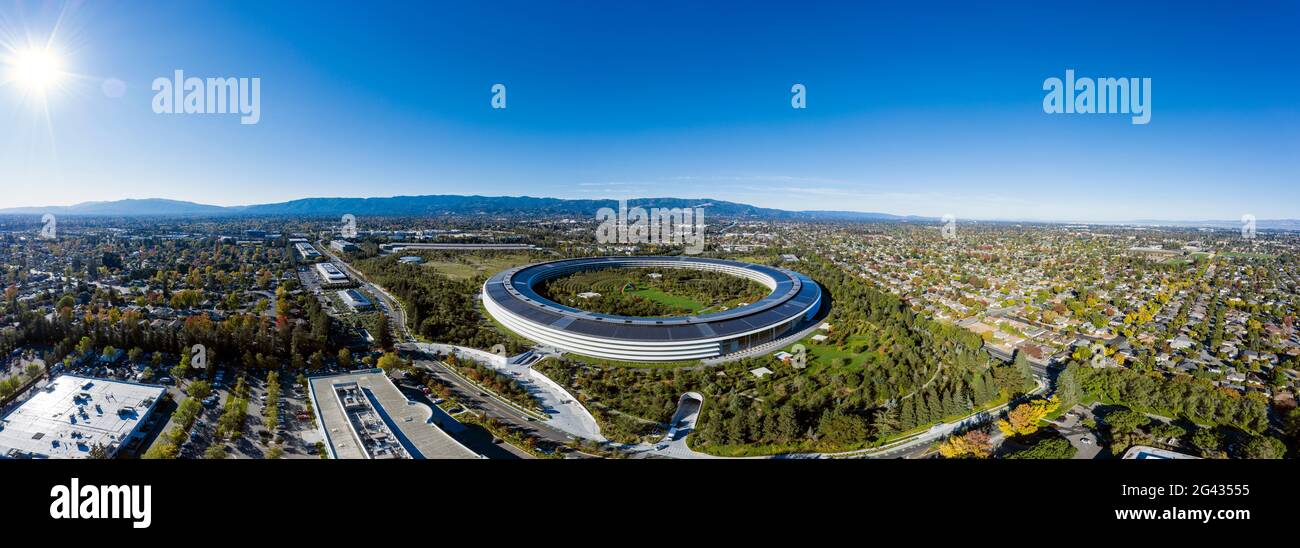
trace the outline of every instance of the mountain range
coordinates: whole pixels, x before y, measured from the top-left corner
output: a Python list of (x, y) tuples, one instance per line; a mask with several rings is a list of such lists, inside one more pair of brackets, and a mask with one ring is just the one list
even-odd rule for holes
[[(347, 214), (363, 216), (496, 215), (526, 214), (546, 216), (592, 216), (601, 207), (618, 208), (618, 201), (610, 199), (567, 199), (523, 196), (421, 195), (365, 198), (324, 197), (299, 199), (284, 202), (238, 206), (221, 206), (158, 198), (87, 202), (68, 206), (28, 207), (0, 209), (0, 215), (38, 215), (49, 213), (57, 215), (125, 217), (148, 216), (173, 217), (267, 216), (287, 215), (309, 217), (335, 217)], [(913, 221), (937, 221), (936, 217), (929, 217), (870, 212), (813, 210), (809, 211), (790, 211), (712, 199), (664, 198), (629, 199), (628, 206), (671, 208), (706, 207), (706, 216), (763, 220)], [(1079, 222), (1085, 224), (1132, 225), (1186, 227), (1239, 228), (1242, 224), (1237, 220), (1135, 220), (1123, 222)], [(1258, 229), (1300, 230), (1300, 219), (1260, 219), (1255, 222)], [(1005, 222), (1046, 222), (1005, 220)]]
[[(310, 217), (340, 216), (344, 214), (367, 216), (486, 215), (527, 214), (549, 216), (592, 216), (602, 207), (618, 208), (617, 200), (567, 199), (518, 196), (421, 195), (368, 198), (307, 198), (277, 203), (236, 206), (219, 206), (164, 199), (130, 199), (115, 201), (87, 202), (69, 206), (27, 207), (0, 209), (0, 215), (38, 215), (47, 213), (71, 216), (147, 216), (188, 217), (292, 215)], [(707, 208), (705, 214), (729, 218), (744, 217), (764, 219), (922, 220), (928, 218), (868, 212), (830, 211), (790, 211), (710, 199), (666, 198), (633, 199), (628, 201), (628, 207), (686, 208), (691, 207)]]

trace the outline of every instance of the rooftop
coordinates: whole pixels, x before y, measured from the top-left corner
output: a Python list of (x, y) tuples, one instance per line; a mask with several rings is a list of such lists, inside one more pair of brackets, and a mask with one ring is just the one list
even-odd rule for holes
[[(324, 425), (326, 441), (337, 459), (392, 458), (443, 459), (463, 459), (479, 457), (429, 421), (432, 412), (426, 406), (409, 401), (381, 370), (370, 370), (338, 375), (311, 378), (311, 397), (320, 422)], [(360, 423), (362, 432), (376, 443), (368, 448), (360, 445), (355, 434)], [(382, 449), (384, 434), (391, 434), (400, 452), (389, 446), (383, 453), (376, 454), (376, 449)]]
[(163, 387), (67, 375), (56, 378), (43, 388), (37, 389), (32, 397), (4, 418), (0, 435), (0, 458), (88, 458), (91, 447), (99, 443), (113, 453), (126, 441), (152, 410), (165, 391)]

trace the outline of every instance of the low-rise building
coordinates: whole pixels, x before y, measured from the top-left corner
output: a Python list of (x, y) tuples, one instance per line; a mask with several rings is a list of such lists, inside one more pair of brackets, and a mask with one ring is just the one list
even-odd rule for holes
[(321, 284), (327, 286), (335, 286), (349, 284), (350, 280), (347, 275), (331, 263), (325, 262), (316, 264), (316, 269), (320, 279)]
[(351, 242), (344, 240), (332, 240), (329, 245), (334, 250), (341, 253), (354, 252), (360, 248)]
[(0, 421), (0, 458), (90, 458), (92, 449), (99, 445), (110, 458), (123, 448), (144, 437), (142, 425), (148, 420), (165, 391), (163, 387), (62, 374), (37, 390), (32, 396)]
[(350, 308), (355, 311), (359, 311), (372, 310), (374, 307), (373, 303), (365, 296), (355, 289), (339, 290), (337, 294), (344, 303)]

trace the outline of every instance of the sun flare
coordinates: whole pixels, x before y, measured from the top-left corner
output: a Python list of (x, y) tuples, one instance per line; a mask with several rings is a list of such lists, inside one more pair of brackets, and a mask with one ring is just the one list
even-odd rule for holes
[(15, 52), (8, 61), (10, 74), (10, 78), (16, 83), (31, 92), (42, 93), (58, 85), (65, 75), (62, 69), (62, 63), (58, 55), (48, 49), (38, 49), (34, 48)]

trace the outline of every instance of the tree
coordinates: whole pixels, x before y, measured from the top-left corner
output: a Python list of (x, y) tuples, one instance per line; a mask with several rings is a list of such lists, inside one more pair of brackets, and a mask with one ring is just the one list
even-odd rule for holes
[(401, 369), (405, 365), (402, 359), (396, 354), (391, 352), (387, 352), (380, 357), (378, 361), (378, 367), (388, 374), (392, 374), (393, 371)]
[(801, 429), (795, 409), (790, 405), (786, 405), (781, 407), (777, 414), (777, 438), (782, 443), (789, 443), (798, 438)]
[(79, 354), (83, 356), (89, 355), (94, 349), (94, 342), (87, 336), (83, 336), (79, 341), (76, 348)]
[(1082, 400), (1082, 392), (1078, 384), (1077, 377), (1077, 371), (1079, 366), (1072, 361), (1059, 375), (1057, 379), (1057, 389), (1056, 393), (1061, 399), (1063, 404), (1071, 406)]
[(1040, 441), (1029, 447), (1008, 454), (1005, 458), (1010, 459), (1071, 459), (1077, 451), (1067, 439), (1059, 437), (1052, 437)]
[(376, 342), (380, 348), (387, 351), (392, 349), (394, 343), (392, 334), (390, 330), (388, 319), (384, 316), (380, 316), (375, 337)]
[(917, 426), (916, 416), (913, 405), (909, 402), (905, 401), (896, 407), (900, 409), (899, 420), (899, 426), (904, 431), (910, 430)]
[(1133, 432), (1139, 428), (1150, 423), (1151, 419), (1145, 415), (1129, 409), (1119, 409), (1109, 413), (1103, 417), (1104, 423), (1109, 426), (1112, 434), (1128, 434)]
[(1280, 440), (1270, 436), (1254, 436), (1247, 442), (1243, 448), (1243, 455), (1249, 459), (1280, 459), (1284, 457), (1286, 452), (1286, 445)]
[(204, 458), (217, 460), (226, 458), (227, 454), (225, 446), (223, 443), (213, 443), (204, 451)]
[(270, 448), (265, 455), (266, 459), (274, 460), (282, 458), (283, 454), (283, 450), (279, 444), (273, 444)]
[(350, 350), (346, 348), (343, 348), (338, 351), (338, 362), (339, 366), (348, 369), (352, 368), (353, 362)]
[(1204, 458), (1215, 458), (1220, 457), (1221, 437), (1214, 428), (1202, 428), (1193, 433), (1192, 438), (1192, 443)]
[(817, 429), (820, 438), (831, 444), (838, 446), (860, 441), (866, 438), (867, 428), (865, 420), (858, 416), (837, 409), (824, 413), (821, 417)]
[(872, 426), (878, 438), (883, 439), (893, 435), (899, 432), (900, 425), (899, 410), (899, 406), (891, 406), (877, 411), (874, 416)]
[(1300, 441), (1300, 407), (1288, 411), (1283, 420), (1283, 430), (1287, 436), (1296, 441)]
[(998, 428), (1008, 437), (1013, 437), (1032, 434), (1038, 430), (1038, 422), (1059, 407), (1060, 401), (1056, 395), (1049, 399), (1036, 399), (1018, 406), (1008, 413), (1007, 419), (1000, 419), (997, 423)]
[(1016, 350), (1013, 365), (1022, 378), (1033, 380), (1033, 375), (1032, 368), (1027, 356), (1023, 350)]
[(179, 455), (179, 447), (174, 443), (170, 441), (160, 439), (144, 454), (143, 459), (176, 459)]
[(190, 397), (198, 400), (202, 400), (211, 394), (211, 388), (208, 382), (200, 380), (190, 383), (187, 387), (187, 392)]
[(1121, 408), (1110, 412), (1103, 417), (1103, 422), (1107, 425), (1111, 441), (1111, 449), (1117, 455), (1126, 448), (1135, 443), (1136, 435), (1139, 428), (1151, 423), (1151, 419), (1144, 414), (1125, 408)]
[(986, 458), (992, 455), (992, 446), (991, 439), (987, 431), (982, 429), (968, 431), (964, 434), (951, 436), (942, 442), (939, 447), (940, 454), (946, 458)]

